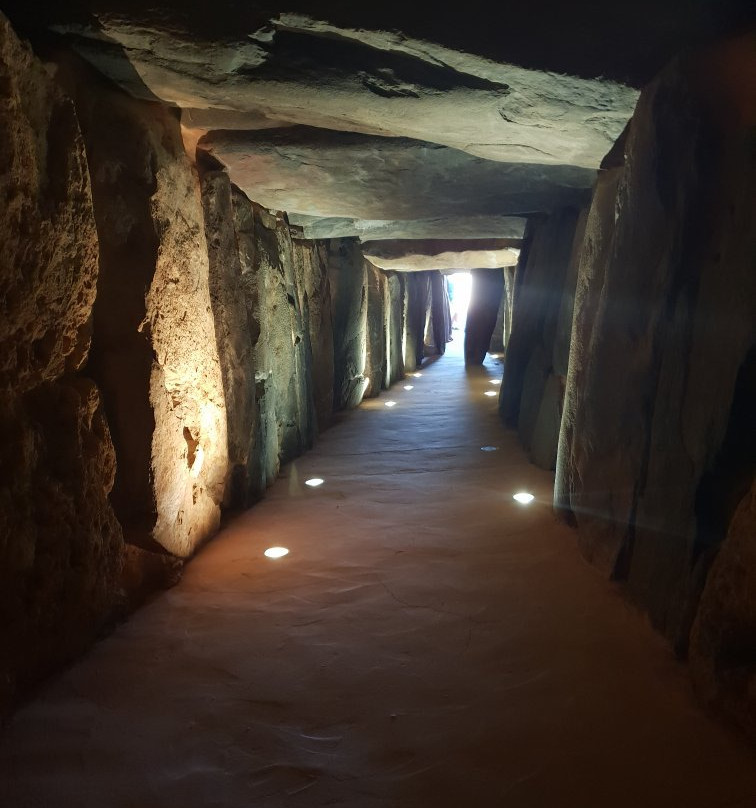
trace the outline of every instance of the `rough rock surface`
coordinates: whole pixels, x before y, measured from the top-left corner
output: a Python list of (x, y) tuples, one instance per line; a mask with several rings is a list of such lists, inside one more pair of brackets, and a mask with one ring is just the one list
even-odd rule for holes
[(424, 350), (424, 341), (427, 321), (427, 317), (431, 302), (430, 276), (429, 272), (406, 273), (406, 296), (404, 320), (405, 324), (404, 345), (404, 373), (412, 373), (421, 367), (425, 355)]
[[(174, 26), (139, 26), (117, 16), (97, 15), (97, 27), (59, 26), (57, 30), (73, 34), (76, 47), (95, 65), (136, 95), (157, 97), (171, 104), (204, 110), (204, 126), (215, 129), (229, 127), (229, 110), (236, 114), (236, 128), (254, 130), (263, 118), (322, 128), (427, 140), (491, 160), (595, 167), (621, 131), (636, 101), (637, 91), (612, 81), (582, 79), (494, 62), (395, 34), (378, 31), (344, 29), (300, 15), (283, 13), (266, 30), (246, 31), (241, 39), (212, 43), (202, 31), (186, 37)], [(318, 92), (318, 104), (311, 104), (312, 92)], [(214, 122), (213, 109), (220, 113)]]
[(312, 239), (359, 237), (363, 242), (373, 241), (420, 239), (424, 240), (447, 239), (451, 236), (457, 239), (487, 239), (491, 238), (521, 240), (525, 234), (526, 218), (496, 215), (484, 216), (470, 216), (461, 214), (453, 217), (426, 219), (420, 218), (405, 220), (365, 220), (346, 218), (324, 218), (295, 213), (289, 213), (290, 222), (301, 229), (303, 238)]
[(234, 223), (232, 189), (228, 175), (221, 171), (206, 171), (202, 177), (202, 197), (209, 264), (209, 285), (218, 355), (222, 375), (227, 427), (228, 462), (229, 466), (223, 505), (234, 508), (247, 506), (259, 496), (259, 486), (256, 479), (255, 438), (258, 433), (257, 420), (260, 414), (255, 401), (255, 370), (251, 319), (245, 300), (243, 275)]
[(503, 292), (504, 282), (502, 269), (476, 269), (471, 272), (472, 286), (465, 330), (464, 352), (466, 365), (481, 365), (489, 348), (498, 313)]
[(519, 242), (514, 240), (492, 239), (487, 241), (471, 240), (403, 240), (363, 242), (362, 248), (366, 258), (373, 264), (383, 269), (401, 271), (446, 270), (463, 271), (467, 270), (513, 266), (517, 263)]
[(756, 540), (756, 483), (741, 502), (731, 522), (728, 533), (709, 574), (691, 636), (690, 665), (697, 691), (704, 701), (726, 712), (731, 720), (756, 739)]
[(282, 463), (292, 459), (311, 446), (317, 429), (313, 398), (312, 355), (307, 307), (303, 306), (307, 290), (302, 286), (306, 263), (291, 239), (287, 222), (282, 214), (272, 214), (249, 201), (244, 194), (237, 191), (234, 198), (234, 208), (248, 310), (253, 323), (254, 363), (256, 370), (256, 396), (260, 410), (259, 461), (262, 488), (273, 482)]
[(330, 424), (333, 412), (334, 351), (330, 285), (328, 276), (327, 245), (322, 242), (315, 243), (295, 240), (293, 244), (293, 253), (302, 303), (309, 329), (314, 406), (318, 428), (323, 430)]
[[(412, 220), (422, 211), (422, 218), (436, 217), (508, 215), (515, 216), (571, 205), (587, 206), (595, 176), (594, 169), (576, 166), (493, 162), (442, 145), (403, 138), (390, 138), (298, 126), (258, 132), (213, 131), (199, 142), (199, 152), (210, 154), (228, 168), (235, 183), (264, 207), (320, 217), (348, 217), (371, 220)], [(345, 166), (359, 165), (359, 171), (345, 171)]]
[(115, 457), (96, 384), (78, 372), (86, 361), (91, 331), (91, 310), (96, 291), (98, 248), (85, 150), (73, 103), (50, 81), (44, 69), (0, 15), (0, 128), (4, 139), (0, 164), (0, 192), (5, 206), (0, 228), (0, 428), (0, 621), (0, 713), (16, 694), (87, 646), (117, 604), (123, 545), (121, 531), (108, 499), (115, 471)]
[(368, 308), (367, 277), (367, 266), (357, 239), (332, 239), (329, 244), (328, 265), (332, 303), (334, 354), (334, 410), (340, 410), (357, 406), (362, 399), (367, 383), (365, 376), (367, 348), (366, 340)]
[(489, 351), (493, 353), (500, 353), (504, 352), (509, 341), (511, 331), (513, 300), (516, 266), (503, 267), (504, 286), (496, 322), (489, 347)]
[[(614, 204), (609, 193), (600, 202), (609, 209), (593, 218), (609, 223), (606, 231), (588, 237), (595, 243), (581, 264), (578, 312), (587, 306), (594, 314), (576, 316), (571, 364), (580, 370), (567, 392), (570, 432), (565, 434), (560, 455), (558, 499), (569, 504), (580, 528), (584, 519), (604, 522), (602, 533), (588, 532), (589, 552), (606, 560), (618, 577), (626, 578), (631, 595), (684, 654), (691, 623), (712, 550), (724, 537), (733, 509), (726, 504), (742, 486), (739, 451), (752, 431), (753, 385), (739, 385), (756, 337), (756, 276), (753, 271), (756, 164), (748, 133), (754, 124), (752, 84), (746, 79), (753, 65), (752, 39), (744, 38), (675, 62), (644, 91), (630, 128)], [(606, 255), (604, 272), (592, 268), (592, 254)]]
[(380, 392), (384, 385), (384, 379), (387, 375), (386, 364), (388, 341), (388, 333), (386, 316), (390, 311), (386, 304), (387, 280), (386, 275), (368, 261), (367, 266), (367, 317), (366, 336), (367, 342), (365, 374), (366, 385), (364, 395), (368, 397), (377, 396)]
[(560, 375), (554, 364), (555, 347), (560, 337), (558, 326), (567, 299), (567, 307), (573, 303), (575, 276), (569, 272), (570, 259), (576, 252), (573, 246), (576, 240), (577, 209), (566, 208), (535, 224), (531, 244), (523, 251), (514, 291), (512, 323), (499, 402), (501, 417), (507, 425), (518, 428), (525, 449), (532, 450), (534, 439), (539, 447), (537, 453), (530, 452), (535, 462), (543, 463), (549, 458), (547, 468), (553, 468), (556, 456), (558, 433), (553, 433), (553, 393), (560, 388), (558, 377), (548, 385), (550, 403), (544, 403), (544, 415), (539, 418), (543, 397), (551, 377)]
[[(586, 223), (575, 295), (572, 334), (562, 422), (557, 457), (554, 502), (558, 512), (566, 516), (574, 515), (580, 526), (578, 538), (582, 554), (597, 566), (609, 573), (614, 569), (622, 540), (622, 528), (616, 525), (614, 514), (606, 510), (603, 482), (604, 476), (611, 473), (613, 463), (621, 461), (609, 448), (602, 452), (600, 439), (611, 440), (611, 431), (605, 430), (599, 435), (600, 424), (590, 430), (586, 415), (591, 406), (587, 399), (596, 393), (587, 385), (591, 374), (591, 354), (601, 335), (593, 330), (597, 323), (616, 218), (618, 188), (625, 169), (620, 167), (602, 171), (598, 178)], [(583, 453), (591, 451), (592, 462), (584, 461)], [(580, 500), (572, 494), (580, 489)], [(576, 479), (579, 470), (582, 480)]]
[(115, 445), (118, 468), (113, 502), (129, 541), (149, 549), (153, 540), (176, 556), (187, 556), (217, 529), (227, 476), (228, 454), (224, 392), (212, 311), (207, 247), (198, 176), (185, 155), (176, 115), (159, 105), (130, 98), (65, 58), (57, 72), (75, 99), (93, 179), (92, 191), (101, 251), (98, 296), (95, 304), (92, 355), (87, 369), (100, 386)]
[(387, 357), (388, 361), (387, 374), (383, 385), (387, 388), (404, 377), (405, 369), (406, 323), (406, 295), (407, 283), (405, 278), (395, 273), (388, 273), (387, 283), (388, 291), (389, 323)]

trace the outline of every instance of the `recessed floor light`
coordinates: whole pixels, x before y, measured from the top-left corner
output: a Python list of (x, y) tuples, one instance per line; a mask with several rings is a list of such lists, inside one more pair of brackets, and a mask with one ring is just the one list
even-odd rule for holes
[(422, 377), (423, 374), (419, 372), (416, 372), (410, 375), (414, 376), (412, 377), (418, 378)]
[(305, 481), (305, 485), (312, 487), (318, 487), (324, 483), (324, 479), (315, 477), (316, 478), (311, 478)]
[(273, 559), (277, 559), (285, 556), (289, 553), (289, 549), (284, 547), (279, 546), (275, 546), (269, 548), (264, 551), (264, 555), (269, 558)]
[(485, 391), (484, 395), (490, 397), (496, 396), (497, 395), (495, 391)]
[(385, 406), (390, 408), (395, 406), (397, 402), (393, 401), (386, 401), (385, 404)]
[(481, 447), (481, 451), (488, 452), (490, 452), (497, 451), (499, 447), (487, 445), (488, 446), (485, 446)]
[(526, 492), (519, 492), (513, 495), (513, 499), (518, 502), (522, 504), (528, 504), (532, 502), (535, 498), (533, 494)]
[(490, 379), (489, 382), (490, 384), (497, 385), (501, 384), (501, 379)]
[(414, 389), (414, 386), (412, 385), (405, 385), (403, 389), (408, 391)]

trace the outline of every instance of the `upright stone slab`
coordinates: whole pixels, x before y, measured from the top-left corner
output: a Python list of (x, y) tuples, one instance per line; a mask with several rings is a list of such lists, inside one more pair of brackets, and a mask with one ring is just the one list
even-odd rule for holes
[(489, 348), (501, 301), (504, 283), (503, 274), (500, 268), (494, 269), (475, 269), (471, 271), (472, 285), (465, 330), (465, 365), (481, 365)]
[(332, 239), (329, 244), (328, 267), (332, 306), (334, 350), (334, 410), (353, 408), (361, 402), (365, 388), (365, 368), (367, 348), (367, 314), (368, 310), (367, 287), (367, 265), (360, 248), (358, 239)]
[(94, 310), (94, 330), (89, 370), (100, 386), (119, 463), (112, 500), (129, 542), (150, 549), (156, 543), (176, 556), (185, 557), (218, 529), (228, 470), (225, 398), (212, 310), (207, 246), (198, 175), (185, 154), (177, 115), (161, 105), (131, 99), (71, 59), (59, 65), (59, 76), (72, 91), (82, 125), (93, 182), (93, 199), (101, 251), (98, 295)]
[(438, 271), (433, 271), (430, 276), (431, 290), (431, 301), (430, 324), (432, 331), (435, 350), (438, 355), (443, 355), (446, 350), (446, 345), (451, 337), (451, 317), (449, 300), (446, 285), (446, 277)]
[(4, 211), (0, 223), (0, 563), (0, 714), (50, 670), (84, 651), (119, 604), (123, 545), (121, 529), (108, 499), (115, 473), (115, 457), (97, 386), (86, 374), (98, 272), (98, 243), (85, 148), (73, 102), (50, 79), (46, 71), (0, 13), (0, 129), (3, 133), (0, 185)]
[[(583, 535), (588, 535), (591, 552), (628, 583), (628, 591), (683, 653), (706, 571), (731, 519), (733, 492), (741, 488), (739, 451), (753, 425), (754, 393), (747, 385), (738, 386), (756, 337), (756, 275), (753, 271), (756, 164), (750, 131), (754, 125), (752, 95), (741, 69), (753, 63), (752, 41), (745, 37), (676, 61), (643, 91), (625, 144), (626, 163), (612, 204), (610, 187), (594, 201), (607, 209), (592, 219), (605, 222), (581, 265), (579, 285), (585, 286), (574, 329), (569, 420), (565, 420), (558, 499), (569, 504)], [(734, 430), (740, 439), (729, 443), (724, 438)], [(736, 414), (750, 411), (750, 420)]]
[[(524, 261), (518, 267), (513, 303), (512, 328), (508, 346), (500, 398), (500, 414), (507, 425), (517, 427), (520, 422), (524, 383), (528, 366), (532, 364), (532, 353), (540, 345), (545, 357), (543, 364), (544, 381), (553, 370), (552, 356), (567, 272), (573, 244), (578, 214), (576, 209), (564, 208), (536, 223), (529, 249), (523, 251), (521, 257)], [(537, 407), (540, 403), (540, 394), (532, 394), (525, 403), (527, 407)]]
[(413, 272), (405, 274), (406, 299), (404, 320), (405, 324), (404, 343), (405, 347), (404, 360), (404, 368), (406, 373), (411, 373), (421, 367), (425, 355), (424, 350), (424, 339), (431, 296), (429, 274), (425, 272)]
[(404, 356), (405, 348), (405, 316), (406, 280), (403, 275), (392, 272), (388, 274), (388, 298), (390, 330), (388, 354), (389, 364), (389, 374), (385, 381), (386, 388), (390, 387), (393, 383), (403, 378), (405, 370)]
[(366, 385), (364, 396), (373, 397), (379, 394), (383, 386), (387, 348), (386, 342), (385, 301), (384, 287), (387, 281), (383, 272), (366, 261), (367, 283), (367, 337), (366, 364), (364, 373)]
[(259, 495), (259, 487), (255, 481), (254, 458), (258, 411), (255, 401), (255, 370), (250, 318), (244, 296), (241, 265), (234, 222), (231, 184), (227, 173), (220, 171), (206, 171), (202, 178), (202, 198), (205, 217), (205, 231), (208, 248), (210, 297), (215, 324), (215, 337), (222, 376), (226, 412), (229, 471), (223, 505), (234, 508), (249, 506)]
[(294, 240), (293, 252), (302, 298), (302, 303), (308, 325), (311, 359), (311, 379), (313, 400), (317, 425), (319, 430), (325, 429), (330, 423), (333, 415), (334, 375), (334, 352), (330, 288), (328, 274), (328, 245), (322, 241)]

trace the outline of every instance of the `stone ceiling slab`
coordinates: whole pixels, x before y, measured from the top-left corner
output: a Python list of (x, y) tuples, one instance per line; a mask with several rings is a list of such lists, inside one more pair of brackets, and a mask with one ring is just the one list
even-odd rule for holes
[(349, 218), (322, 218), (289, 212), (289, 223), (301, 230), (301, 238), (312, 239), (358, 237), (363, 241), (401, 239), (475, 239), (500, 238), (521, 240), (524, 236), (527, 219), (522, 217), (502, 216), (467, 216), (399, 221), (395, 220), (360, 220)]
[(256, 128), (267, 121), (281, 121), (321, 128), (414, 139), (441, 144), (496, 161), (596, 167), (619, 135), (632, 113), (638, 94), (633, 88), (608, 80), (579, 78), (505, 64), (393, 33), (338, 28), (303, 15), (281, 14), (264, 28), (243, 31), (236, 40), (214, 42), (154, 25), (141, 25), (118, 16), (100, 14), (97, 26), (57, 25), (57, 30), (71, 37), (72, 44), (99, 69), (133, 93), (202, 112), (203, 128)]
[(384, 270), (407, 271), (437, 270), (448, 271), (467, 270), (481, 268), (495, 268), (516, 265), (520, 252), (509, 239), (489, 239), (487, 240), (440, 240), (376, 241), (363, 243), (363, 255), (374, 265)]
[(482, 159), (451, 148), (400, 138), (387, 138), (298, 127), (259, 132), (214, 132), (201, 140), (198, 148), (227, 166), (235, 183), (252, 199), (267, 207), (311, 216), (376, 220), (403, 220), (487, 216), (520, 216), (564, 206), (585, 206), (596, 174), (594, 170), (572, 166), (500, 163)]

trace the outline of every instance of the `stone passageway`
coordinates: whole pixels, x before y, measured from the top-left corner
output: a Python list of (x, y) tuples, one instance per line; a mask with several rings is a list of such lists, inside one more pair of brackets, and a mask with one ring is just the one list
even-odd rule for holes
[[(242, 807), (508, 806), (512, 808), (670, 808), (743, 808), (756, 804), (756, 771), (750, 751), (702, 713), (666, 643), (575, 550), (575, 533), (555, 521), (551, 509), (552, 475), (528, 464), (512, 432), (502, 431), (493, 395), (502, 368), (491, 359), (466, 373), (456, 340), (445, 357), (351, 413), (323, 436), (315, 450), (288, 466), (263, 502), (231, 523), (189, 566), (182, 582), (133, 616), (13, 718), (1, 743), (0, 804), (14, 808), (31, 806), (133, 808), (236, 806)], [(291, 549), (289, 557), (269, 562), (262, 550), (278, 543)], [(511, 494), (522, 487), (537, 495), (529, 508), (513, 503)], [(319, 489), (303, 485), (312, 476), (325, 478)]]

